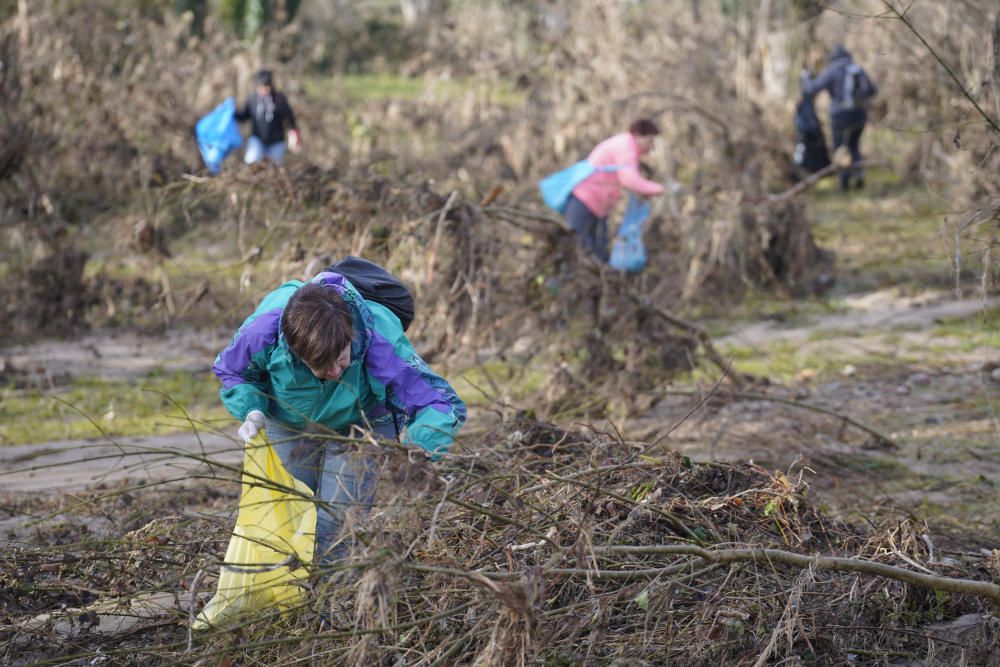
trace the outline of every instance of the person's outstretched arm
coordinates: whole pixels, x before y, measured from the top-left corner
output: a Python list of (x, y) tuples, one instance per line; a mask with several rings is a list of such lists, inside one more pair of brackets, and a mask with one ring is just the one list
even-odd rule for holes
[(301, 146), (301, 136), (297, 127), (294, 114), (284, 94), (279, 94), (278, 99), (279, 109), (281, 114), (287, 120), (289, 140), (288, 141), (289, 148), (294, 151), (298, 150)]
[(297, 129), (296, 120), (292, 109), (285, 95), (282, 93), (279, 94), (278, 105), (281, 113), (286, 120), (289, 129)]
[(251, 119), (251, 96), (248, 96), (242, 105), (237, 107), (234, 112), (234, 118), (239, 122), (244, 122)]
[(229, 346), (218, 355), (212, 369), (222, 383), (220, 394), (221, 400), (232, 416), (241, 421), (245, 420), (250, 412), (255, 410), (266, 413), (269, 403), (268, 389), (269, 383), (266, 371), (266, 358), (277, 339), (278, 321), (281, 312), (281, 308), (254, 315), (240, 327)]
[(365, 360), (365, 365), (373, 379), (390, 391), (392, 399), (405, 411), (407, 431), (402, 441), (406, 445), (417, 445), (426, 451), (434, 461), (448, 451), (460, 426), (464, 423), (467, 413), (465, 405), (448, 382), (433, 371), (415, 351), (403, 331), (398, 319), (382, 305), (369, 303), (375, 322), (371, 341)]
[(824, 90), (832, 91), (832, 86), (836, 77), (835, 72), (838, 68), (828, 65), (817, 77), (811, 78), (807, 70), (803, 70), (801, 76), (801, 85), (803, 96), (812, 97)]
[(630, 191), (643, 196), (648, 197), (661, 195), (664, 191), (664, 187), (660, 184), (642, 177), (636, 164), (624, 167), (616, 172), (618, 176), (618, 181), (622, 186)]

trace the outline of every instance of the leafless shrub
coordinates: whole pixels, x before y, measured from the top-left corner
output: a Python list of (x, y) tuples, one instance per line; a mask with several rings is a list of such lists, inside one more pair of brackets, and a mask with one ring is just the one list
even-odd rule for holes
[[(405, 469), (414, 464), (394, 451), (374, 454), (385, 467), (373, 516), (349, 564), (358, 577), (319, 568), (307, 603), (280, 619), (271, 610), (227, 628), (186, 637), (191, 588), (208, 591), (231, 525), (194, 512), (235, 502), (235, 484), (188, 485), (187, 490), (146, 488), (140, 505), (130, 487), (114, 487), (55, 506), (52, 500), (33, 499), (30, 513), (39, 517), (32, 544), (4, 550), (0, 563), (5, 621), (0, 638), (4, 658), (43, 659), (68, 652), (81, 659), (109, 655), (126, 664), (260, 659), (272, 664), (300, 659), (373, 663), (521, 665), (533, 662), (678, 661), (693, 665), (811, 658), (821, 663), (850, 662), (851, 656), (935, 659), (955, 664), (987, 664), (1000, 640), (986, 600), (959, 591), (978, 586), (989, 596), (989, 561), (972, 554), (940, 556), (923, 536), (926, 528), (901, 517), (865, 529), (841, 523), (822, 514), (800, 474), (771, 473), (752, 465), (696, 464), (657, 445), (624, 442), (608, 435), (565, 430), (521, 416), (459, 445), (438, 471), (449, 480), (430, 492), (418, 481), (410, 492), (394, 480), (424, 478)], [(98, 603), (110, 595), (138, 618), (126, 626), (111, 625), (112, 613)], [(893, 578), (907, 572), (932, 574), (947, 593)], [(179, 596), (152, 611), (140, 611), (140, 602), (159, 590)], [(840, 570), (818, 555), (854, 557), (862, 571)], [(88, 533), (82, 527), (103, 516), (119, 517)], [(2, 507), (20, 517), (28, 507), (9, 500)], [(169, 510), (183, 500), (184, 511)]]

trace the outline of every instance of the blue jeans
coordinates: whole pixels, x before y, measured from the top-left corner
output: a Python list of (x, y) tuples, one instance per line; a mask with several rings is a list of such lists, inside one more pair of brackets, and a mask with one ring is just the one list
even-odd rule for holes
[[(366, 456), (350, 443), (321, 436), (318, 430), (294, 430), (267, 417), (266, 422), (267, 436), (286, 469), (292, 476), (306, 484), (317, 497), (316, 561), (328, 563), (343, 559), (349, 554), (353, 541), (350, 535), (340, 535), (352, 508), (355, 521), (362, 519), (371, 507), (375, 494), (376, 462), (370, 457)], [(398, 435), (394, 423), (374, 424), (371, 429), (377, 438), (385, 440), (397, 439)]]
[(278, 165), (282, 165), (284, 162), (286, 147), (285, 141), (268, 144), (264, 144), (256, 135), (251, 135), (247, 141), (247, 148), (244, 158), (244, 162), (249, 165), (266, 158)]
[(587, 252), (605, 263), (609, 261), (609, 236), (607, 218), (599, 218), (582, 202), (571, 194), (564, 211), (564, 216), (569, 227), (574, 230), (581, 247)]

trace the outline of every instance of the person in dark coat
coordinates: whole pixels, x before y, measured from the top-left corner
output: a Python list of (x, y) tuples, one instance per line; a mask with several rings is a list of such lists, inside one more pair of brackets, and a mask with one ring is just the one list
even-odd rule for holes
[[(807, 70), (803, 70), (801, 83), (803, 95), (810, 99), (825, 89), (830, 94), (830, 112), (833, 146), (834, 151), (843, 145), (850, 151), (852, 166), (861, 163), (860, 138), (867, 121), (867, 107), (870, 99), (876, 95), (878, 89), (861, 66), (855, 63), (850, 53), (840, 44), (831, 49), (826, 68), (814, 79)], [(864, 184), (863, 171), (856, 166), (840, 173), (840, 185), (842, 190), (847, 190), (854, 178), (856, 187), (861, 188)]]
[(814, 173), (830, 165), (830, 160), (823, 128), (815, 111), (812, 97), (802, 96), (796, 106), (794, 118), (797, 140), (793, 156), (793, 160), (797, 167), (807, 173)]
[(234, 116), (238, 122), (251, 121), (252, 129), (244, 158), (245, 164), (251, 164), (266, 158), (279, 165), (283, 164), (286, 149), (285, 132), (288, 128), (288, 147), (294, 152), (300, 148), (301, 141), (293, 112), (285, 96), (274, 88), (273, 75), (269, 70), (261, 69), (254, 75), (255, 91), (249, 95), (243, 106), (236, 109)]

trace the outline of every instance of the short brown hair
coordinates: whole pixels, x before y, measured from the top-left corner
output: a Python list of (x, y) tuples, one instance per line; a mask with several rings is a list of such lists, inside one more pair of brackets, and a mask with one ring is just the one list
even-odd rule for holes
[(281, 328), (290, 350), (312, 369), (324, 369), (330, 365), (354, 337), (353, 317), (349, 308), (342, 297), (332, 288), (310, 282), (296, 290), (282, 312)]
[(630, 125), (629, 130), (630, 133), (636, 136), (655, 136), (660, 134), (660, 130), (654, 121), (648, 118), (641, 118), (636, 120)]

